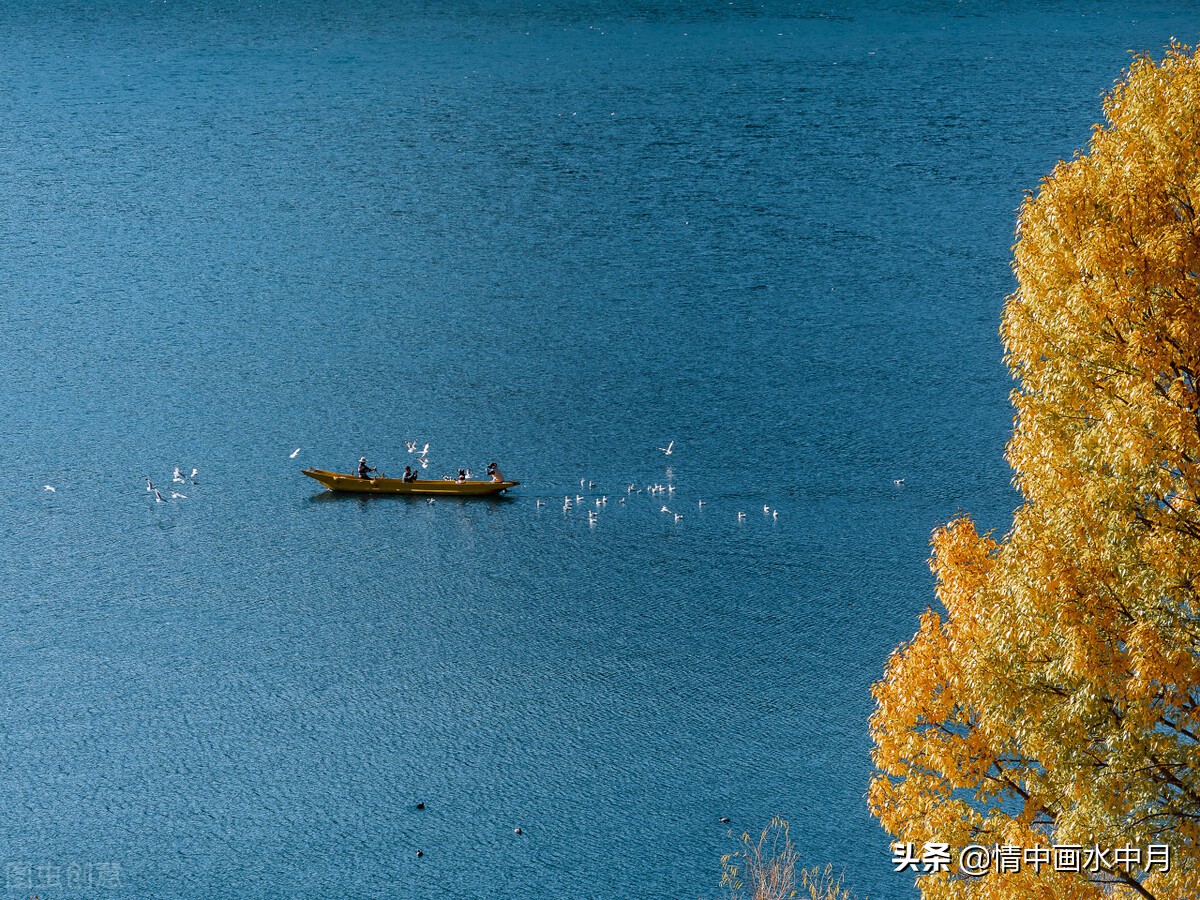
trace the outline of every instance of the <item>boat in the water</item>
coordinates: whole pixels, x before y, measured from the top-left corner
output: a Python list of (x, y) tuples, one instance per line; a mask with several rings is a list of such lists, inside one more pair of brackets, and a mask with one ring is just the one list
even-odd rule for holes
[(499, 495), (521, 483), (516, 481), (493, 481), (421, 480), (406, 482), (401, 479), (384, 477), (366, 478), (316, 469), (304, 469), (303, 474), (319, 482), (331, 491), (376, 494), (403, 494), (462, 497), (490, 496)]

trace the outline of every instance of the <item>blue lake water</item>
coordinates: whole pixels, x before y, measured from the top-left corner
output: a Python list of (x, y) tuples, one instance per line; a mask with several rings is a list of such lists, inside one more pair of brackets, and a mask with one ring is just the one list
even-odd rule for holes
[[(1198, 18), (1186, 3), (778, 3), (364, 2), (234, 4), (100, 1), (51, 5), (0, 4), (0, 535), (4, 549), (0, 597), (0, 828), (5, 896), (534, 898), (715, 898), (728, 835), (786, 816), (804, 862), (833, 864), (874, 900), (913, 897), (911, 877), (891, 874), (886, 836), (867, 815), (869, 686), (933, 596), (926, 560), (929, 530), (962, 508), (1002, 531), (1015, 503), (1001, 451), (1012, 420), (997, 330), (1018, 203), (1055, 162), (1081, 146), (1129, 52), (1197, 38)], [(430, 442), (431, 475), (496, 461), (522, 484), (507, 501), (338, 500), (298, 473), (304, 465), (347, 470), (362, 453), (393, 475), (411, 460), (403, 441)], [(173, 466), (200, 471), (181, 499), (156, 504), (141, 476), (170, 489)]]

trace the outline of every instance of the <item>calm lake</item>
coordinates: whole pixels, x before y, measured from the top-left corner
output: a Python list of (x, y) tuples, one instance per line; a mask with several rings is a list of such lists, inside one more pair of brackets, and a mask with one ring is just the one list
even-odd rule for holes
[[(887, 837), (867, 814), (869, 687), (934, 596), (926, 562), (929, 531), (962, 509), (1002, 532), (1017, 501), (1002, 454), (1012, 418), (998, 329), (1019, 202), (1057, 162), (1082, 147), (1131, 51), (1196, 40), (1200, 19), (1185, 2), (456, 2), (66, 2), (0, 5), (0, 540), (0, 731), (3, 897), (715, 898), (729, 838), (783, 815), (806, 865), (831, 863), (872, 900), (912, 900), (912, 876), (892, 874)], [(299, 474), (304, 466), (348, 470), (361, 455), (393, 476), (416, 459), (404, 441), (428, 442), (429, 477), (496, 462), (522, 485), (500, 501), (338, 498)]]

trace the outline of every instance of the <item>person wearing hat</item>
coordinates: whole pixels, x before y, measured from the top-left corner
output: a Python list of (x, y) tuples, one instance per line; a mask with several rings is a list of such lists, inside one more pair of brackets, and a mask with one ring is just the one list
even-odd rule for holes
[(366, 479), (370, 477), (369, 473), (377, 472), (377, 469), (368, 466), (367, 463), (366, 456), (360, 458), (357, 469), (358, 477)]

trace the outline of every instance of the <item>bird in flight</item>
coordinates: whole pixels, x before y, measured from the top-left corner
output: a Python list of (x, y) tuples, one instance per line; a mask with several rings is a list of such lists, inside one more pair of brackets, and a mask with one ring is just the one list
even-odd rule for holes
[(54, 486), (48, 485), (44, 485), (44, 490), (48, 492), (56, 492), (56, 488)]
[(154, 489), (153, 492), (155, 496), (156, 502), (160, 503), (167, 502), (166, 500), (157, 489)]
[(185, 480), (178, 466), (175, 466), (173, 473), (173, 483), (185, 483)]
[(667, 456), (672, 455), (674, 441), (673, 443), (673, 439), (665, 448), (661, 447), (657, 448)]
[(290, 459), (295, 459), (300, 452), (301, 448), (296, 448), (289, 456)]

